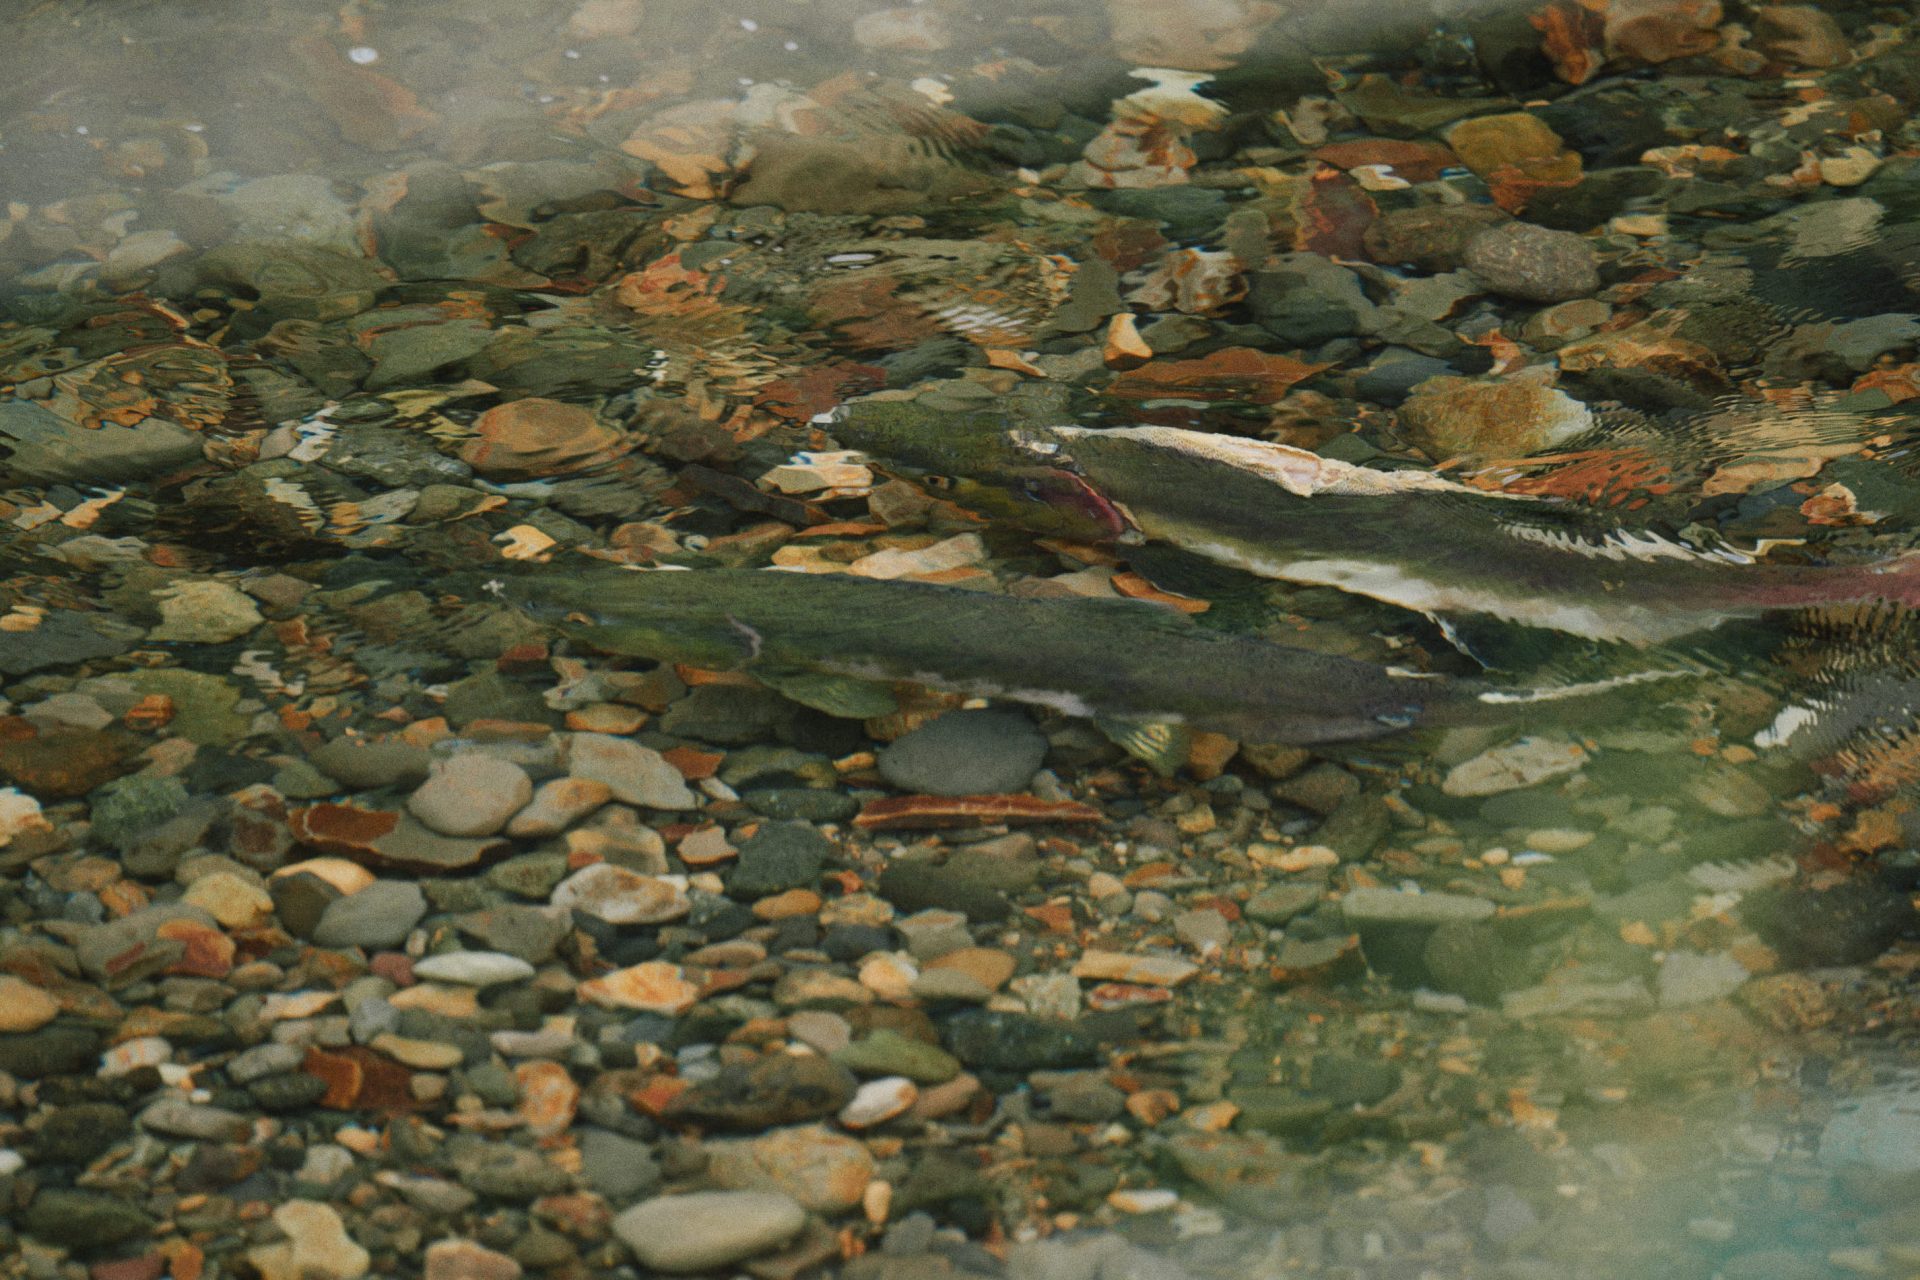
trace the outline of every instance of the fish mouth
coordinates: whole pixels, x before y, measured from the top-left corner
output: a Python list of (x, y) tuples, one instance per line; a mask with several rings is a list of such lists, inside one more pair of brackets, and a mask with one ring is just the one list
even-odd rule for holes
[(1028, 499), (1063, 512), (1095, 527), (1109, 540), (1118, 540), (1136, 530), (1136, 525), (1119, 505), (1095, 488), (1078, 470), (1074, 461), (1053, 430), (1015, 429), (1007, 434), (1012, 445), (1041, 464), (1021, 474), (1020, 489)]
[(1022, 480), (1022, 489), (1027, 497), (1051, 508), (1062, 511), (1093, 526), (1111, 540), (1119, 539), (1134, 527), (1120, 508), (1075, 472), (1057, 467), (1038, 468)]

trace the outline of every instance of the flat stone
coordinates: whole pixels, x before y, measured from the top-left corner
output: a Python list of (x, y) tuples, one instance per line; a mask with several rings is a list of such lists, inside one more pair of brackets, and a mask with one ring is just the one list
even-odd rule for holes
[(408, 815), (402, 815), (392, 831), (374, 842), (369, 851), (373, 859), (383, 866), (399, 870), (431, 873), (438, 871), (461, 870), (477, 866), (504, 849), (505, 843), (492, 837), (455, 837), (435, 832)]
[(86, 1250), (103, 1248), (148, 1235), (156, 1224), (154, 1219), (130, 1202), (104, 1192), (49, 1187), (39, 1191), (19, 1221), (27, 1234), (50, 1244)]
[(235, 1083), (244, 1085), (270, 1075), (299, 1069), (304, 1057), (304, 1050), (299, 1046), (274, 1042), (260, 1045), (236, 1056), (227, 1063), (225, 1069), (228, 1078)]
[(1587, 762), (1588, 754), (1579, 743), (1563, 738), (1529, 735), (1490, 749), (1451, 768), (1441, 785), (1447, 795), (1463, 797), (1487, 796), (1532, 786), (1576, 772)]
[(206, 644), (222, 644), (248, 634), (264, 622), (264, 618), (250, 598), (229, 583), (215, 580), (195, 580), (177, 583), (158, 592), (155, 597), (162, 621), (147, 634), (152, 641)]
[(1667, 953), (1655, 977), (1655, 988), (1660, 1004), (1667, 1007), (1678, 1007), (1715, 1001), (1733, 995), (1752, 975), (1730, 954), (1723, 952), (1704, 954), (1676, 949)]
[(585, 867), (559, 883), (548, 900), (553, 907), (584, 912), (616, 925), (659, 924), (685, 916), (691, 905), (686, 893), (667, 880), (606, 863)]
[(321, 1202), (297, 1199), (286, 1202), (273, 1211), (272, 1221), (288, 1237), (285, 1242), (256, 1246), (248, 1251), (247, 1258), (260, 1274), (260, 1280), (356, 1280), (367, 1273), (371, 1255), (351, 1238), (337, 1210)]
[(612, 788), (604, 782), (590, 778), (567, 777), (548, 780), (534, 792), (531, 801), (508, 821), (505, 830), (508, 835), (517, 838), (536, 838), (559, 834), (604, 805), (612, 796)]
[(842, 1008), (872, 1003), (875, 993), (861, 982), (830, 970), (818, 968), (796, 968), (782, 975), (775, 985), (772, 995), (775, 1005), (782, 1009), (819, 1008)]
[(509, 904), (459, 916), (455, 922), (462, 933), (476, 940), (489, 950), (504, 952), (536, 965), (549, 961), (571, 928), (571, 914), (554, 908)]
[(1093, 1061), (1098, 1043), (1089, 1035), (1072, 1026), (1054, 1020), (995, 1010), (970, 1010), (947, 1019), (941, 1031), (946, 1047), (965, 1067), (1015, 1072), (1088, 1065)]
[(1200, 971), (1200, 966), (1189, 961), (1172, 957), (1146, 956), (1099, 950), (1089, 950), (1082, 955), (1073, 967), (1073, 976), (1084, 980), (1124, 982), (1166, 987), (1179, 986)]
[(719, 1191), (653, 1198), (627, 1209), (612, 1221), (613, 1232), (631, 1249), (643, 1267), (674, 1273), (707, 1271), (733, 1264), (782, 1246), (799, 1234), (806, 1222), (806, 1210), (789, 1195), (762, 1191)]
[(21, 1079), (41, 1079), (51, 1076), (84, 1074), (91, 1071), (101, 1047), (101, 1034), (91, 1028), (55, 1022), (33, 1031), (11, 1034), (0, 1034), (0, 1070)]
[(223, 1142), (247, 1141), (252, 1132), (252, 1121), (243, 1114), (218, 1107), (190, 1103), (182, 1098), (165, 1098), (146, 1107), (138, 1117), (140, 1126), (152, 1132), (174, 1137)]
[(536, 972), (533, 965), (517, 957), (500, 952), (463, 950), (426, 957), (413, 963), (413, 971), (418, 978), (476, 987), (487, 987), (532, 978)]
[(1320, 884), (1273, 884), (1255, 893), (1243, 906), (1244, 915), (1257, 923), (1271, 927), (1284, 925), (1293, 918), (1316, 907), (1324, 894), (1324, 889)]
[(328, 742), (307, 756), (307, 762), (346, 789), (355, 791), (416, 785), (425, 780), (430, 770), (431, 758), (425, 748), (395, 738), (373, 739), (342, 737)]
[(602, 1129), (585, 1129), (577, 1134), (583, 1175), (588, 1186), (607, 1199), (617, 1203), (652, 1190), (659, 1186), (663, 1177), (648, 1144), (625, 1135)]
[[(1447, 143), (1464, 165), (1482, 177), (1489, 177), (1508, 167), (1524, 167), (1537, 162), (1554, 159), (1566, 153), (1565, 142), (1544, 120), (1528, 112), (1511, 112), (1466, 119), (1447, 132)], [(1579, 162), (1575, 156), (1570, 176), (1579, 176)]]
[(501, 830), (512, 816), (532, 799), (533, 785), (525, 770), (511, 761), (478, 752), (458, 755), (435, 765), (426, 781), (407, 798), (408, 811), (427, 827), (443, 835), (458, 837), (489, 836)]
[(818, 881), (828, 856), (833, 852), (833, 844), (810, 825), (792, 822), (769, 822), (738, 845), (738, 859), (725, 878), (729, 894), (751, 898), (769, 897), (793, 889), (812, 888)]
[(846, 1128), (860, 1130), (882, 1124), (906, 1112), (914, 1106), (919, 1097), (919, 1089), (912, 1081), (900, 1076), (887, 1076), (865, 1082), (861, 1085), (852, 1101), (838, 1113), (837, 1120)]
[(1348, 925), (1397, 925), (1430, 926), (1486, 919), (1495, 913), (1495, 905), (1488, 900), (1464, 895), (1441, 893), (1408, 893), (1382, 888), (1362, 888), (1349, 891), (1339, 903)]
[(848, 1046), (852, 1039), (852, 1029), (847, 1020), (834, 1012), (819, 1010), (802, 1010), (789, 1015), (787, 1019), (788, 1034), (792, 1039), (813, 1049), (817, 1052), (831, 1056)]
[(773, 1191), (790, 1196), (809, 1211), (830, 1214), (858, 1207), (877, 1166), (864, 1143), (819, 1124), (776, 1129), (752, 1138), (715, 1140), (703, 1145), (709, 1159), (707, 1177), (725, 1189)]
[(58, 1001), (41, 989), (10, 975), (0, 975), (0, 1033), (17, 1033), (35, 1031), (56, 1019), (60, 1010)]
[(691, 1007), (700, 997), (700, 987), (688, 980), (680, 966), (662, 961), (648, 961), (582, 982), (575, 990), (579, 997), (599, 1005), (676, 1016)]
[(453, 1169), (464, 1186), (483, 1195), (523, 1203), (567, 1190), (572, 1184), (571, 1176), (536, 1150), (498, 1142), (491, 1142), (461, 1151), (452, 1158)]
[(447, 1071), (459, 1066), (465, 1057), (458, 1045), (446, 1042), (401, 1036), (393, 1033), (384, 1033), (374, 1037), (369, 1043), (369, 1047), (407, 1066), (422, 1070)]
[(694, 809), (700, 804), (697, 797), (688, 789), (682, 776), (657, 752), (625, 739), (602, 734), (576, 733), (571, 736), (568, 757), (569, 776), (606, 783), (614, 799), (641, 807), (674, 811)]
[(247, 928), (263, 922), (274, 912), (274, 902), (266, 890), (247, 878), (230, 871), (218, 871), (195, 879), (182, 897), (182, 901), (207, 912), (225, 929)]
[(448, 1239), (434, 1242), (425, 1251), (423, 1280), (519, 1280), (523, 1272), (521, 1265), (511, 1256), (488, 1249), (472, 1240)]

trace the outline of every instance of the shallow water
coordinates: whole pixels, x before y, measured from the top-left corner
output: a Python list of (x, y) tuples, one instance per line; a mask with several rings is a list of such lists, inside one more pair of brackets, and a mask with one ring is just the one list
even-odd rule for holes
[[(0, 53), (0, 995), (0, 1235), (21, 1275), (283, 1274), (303, 1248), (323, 1275), (635, 1275), (653, 1268), (860, 1276), (1817, 1277), (1920, 1275), (1915, 969), (1914, 405), (1920, 405), (1920, 51), (1907, 8), (1611, 3), (697, 4), (642, 0), (215, 5), (47, 0), (21, 8)], [(731, 1200), (697, 1230), (664, 1195), (773, 1190), (797, 1205)], [(865, 579), (859, 592), (753, 587), (764, 568)], [(697, 606), (643, 576), (607, 577), (608, 565), (707, 572)]]

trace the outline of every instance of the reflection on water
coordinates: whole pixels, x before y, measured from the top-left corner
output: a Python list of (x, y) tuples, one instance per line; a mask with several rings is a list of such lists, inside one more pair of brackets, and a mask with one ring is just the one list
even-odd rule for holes
[(1920, 1111), (1914, 1077), (1916, 416), (1920, 395), (1920, 43), (1902, 6), (1555, 0), (1540, 4), (1133, 0), (1067, 4), (617, 0), (282, 2), (37, 0), (18, 6), (0, 70), (0, 1205), (15, 1275), (597, 1275), (701, 1271), (867, 1276), (1824, 1277), (1920, 1274)]

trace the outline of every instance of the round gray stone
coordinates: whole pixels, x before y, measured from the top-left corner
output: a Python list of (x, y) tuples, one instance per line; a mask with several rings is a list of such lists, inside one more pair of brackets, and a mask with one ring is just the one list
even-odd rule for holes
[(417, 785), (428, 777), (430, 758), (426, 749), (397, 739), (372, 740), (341, 736), (313, 751), (307, 761), (311, 766), (346, 789), (354, 791)]
[(878, 755), (878, 768), (889, 783), (903, 790), (950, 796), (1024, 791), (1044, 760), (1048, 743), (1023, 712), (1007, 709), (949, 712), (894, 741)]
[(1573, 232), (1553, 230), (1521, 222), (1513, 222), (1482, 231), (1468, 243), (1464, 264), (1497, 293), (1524, 301), (1555, 302), (1590, 296), (1599, 289), (1596, 255), (1589, 241)]
[(398, 946), (427, 913), (428, 905), (420, 886), (410, 881), (380, 880), (351, 895), (335, 899), (326, 905), (312, 934), (312, 942), (325, 947), (387, 948)]
[(657, 1197), (637, 1204), (615, 1218), (612, 1229), (633, 1252), (643, 1267), (675, 1273), (708, 1271), (733, 1264), (785, 1244), (803, 1229), (807, 1216), (799, 1203), (785, 1194), (756, 1191), (721, 1191)]

